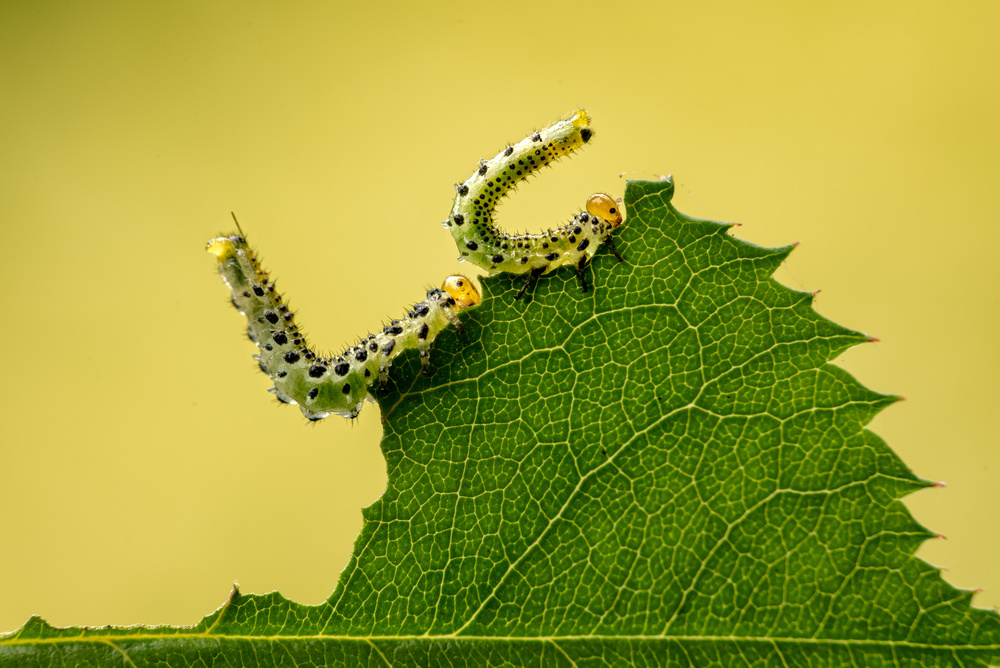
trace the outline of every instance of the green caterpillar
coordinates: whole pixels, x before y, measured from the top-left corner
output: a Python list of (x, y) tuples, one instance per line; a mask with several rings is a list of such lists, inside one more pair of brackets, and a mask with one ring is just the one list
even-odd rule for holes
[(353, 418), (358, 415), (366, 399), (372, 400), (367, 388), (377, 377), (385, 384), (392, 360), (407, 349), (417, 348), (424, 372), (429, 371), (429, 350), (434, 339), (450, 323), (460, 328), (457, 312), (482, 301), (470, 280), (463, 276), (450, 276), (441, 288), (427, 291), (427, 299), (413, 306), (405, 318), (394, 320), (378, 334), (370, 334), (339, 355), (327, 357), (317, 355), (308, 345), (304, 336), (294, 322), (294, 317), (241, 233), (209, 240), (207, 250), (217, 257), (219, 273), (232, 292), (232, 303), (248, 320), (247, 335), (260, 348), (260, 354), (255, 356), (262, 371), (269, 375), (274, 384), (270, 389), (281, 402), (298, 404), (306, 418), (314, 422), (332, 414)]
[(581, 147), (593, 136), (586, 111), (581, 109), (512, 146), (507, 147), (491, 160), (481, 162), (476, 172), (462, 184), (456, 184), (457, 194), (449, 219), (443, 223), (451, 232), (463, 258), (493, 274), (503, 272), (528, 275), (516, 297), (520, 298), (539, 275), (550, 272), (565, 264), (573, 266), (584, 293), (588, 289), (584, 268), (602, 244), (608, 246), (621, 262), (622, 258), (610, 236), (623, 222), (621, 207), (609, 195), (598, 193), (588, 200), (586, 210), (575, 216), (569, 224), (542, 234), (510, 234), (500, 231), (494, 224), (493, 216), (496, 205), (514, 186), (543, 167)]

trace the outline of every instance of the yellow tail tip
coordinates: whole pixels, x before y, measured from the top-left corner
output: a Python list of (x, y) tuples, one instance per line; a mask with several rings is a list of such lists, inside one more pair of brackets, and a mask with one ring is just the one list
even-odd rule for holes
[(228, 237), (223, 237), (219, 238), (213, 239), (206, 243), (206, 251), (214, 255), (221, 260), (233, 253), (235, 249), (234, 243)]
[(574, 126), (581, 129), (589, 126), (590, 120), (588, 115), (585, 109), (581, 108), (571, 113), (566, 120), (571, 121)]

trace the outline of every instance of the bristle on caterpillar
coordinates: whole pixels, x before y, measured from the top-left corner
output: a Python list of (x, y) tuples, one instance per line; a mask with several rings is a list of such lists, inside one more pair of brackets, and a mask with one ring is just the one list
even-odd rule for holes
[(261, 350), (255, 358), (274, 383), (270, 389), (282, 403), (296, 403), (309, 420), (319, 420), (331, 414), (352, 418), (357, 416), (366, 399), (371, 399), (368, 388), (377, 378), (384, 384), (393, 359), (407, 349), (417, 348), (425, 374), (429, 369), (429, 353), (432, 342), (449, 323), (459, 326), (458, 311), (481, 302), (481, 297), (469, 279), (463, 276), (450, 276), (440, 288), (427, 291), (427, 299), (414, 305), (403, 318), (391, 321), (380, 333), (369, 335), (339, 355), (322, 357), (310, 348), (282, 297), (240, 233), (209, 240), (207, 250), (218, 258), (219, 274), (232, 291), (232, 303), (248, 319), (247, 335)]
[(576, 215), (568, 224), (541, 234), (508, 234), (497, 228), (493, 218), (496, 205), (514, 186), (542, 168), (586, 144), (593, 135), (586, 110), (579, 109), (566, 118), (530, 135), (519, 143), (507, 147), (491, 160), (483, 162), (468, 180), (456, 185), (457, 193), (450, 217), (444, 224), (451, 232), (461, 254), (460, 259), (469, 261), (493, 274), (502, 272), (528, 275), (517, 297), (521, 297), (531, 282), (541, 274), (550, 272), (564, 265), (573, 266), (585, 293), (587, 289), (584, 268), (602, 244), (609, 246), (617, 257), (622, 260), (611, 240), (611, 233), (623, 223), (622, 206), (604, 193), (595, 194), (588, 200), (586, 210)]

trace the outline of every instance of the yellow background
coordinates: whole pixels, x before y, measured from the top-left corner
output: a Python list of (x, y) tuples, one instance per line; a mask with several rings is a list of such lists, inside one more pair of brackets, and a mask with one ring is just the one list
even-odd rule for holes
[(798, 289), (822, 289), (816, 308), (831, 319), (883, 339), (851, 351), (837, 361), (868, 385), (909, 399), (887, 410), (871, 425), (919, 475), (949, 484), (906, 501), (920, 522), (948, 536), (919, 550), (957, 586), (984, 588), (976, 604), (1000, 604), (998, 402), (1000, 107), (1000, 3), (862, 2), (836, 3), (498, 3), (327, 3), (278, 8), (264, 3), (3, 3), (0, 7), (0, 257), (4, 271), (3, 381), (0, 385), (0, 630), (14, 629), (35, 612), (58, 624), (194, 623), (222, 603), (234, 578), (250, 593), (275, 590), (307, 604), (330, 594), (360, 526), (360, 510), (385, 488), (378, 409), (370, 405), (355, 424), (335, 417), (310, 426), (294, 407), (275, 407), (203, 242), (231, 226), (233, 209), (320, 347), (338, 347), (396, 314), (460, 266), (452, 240), (439, 224), (475, 162), (581, 105), (591, 112), (598, 137), (581, 155), (548, 171), (502, 206), (503, 225), (534, 230), (562, 222), (595, 190), (624, 191), (623, 170), (637, 178), (672, 173), (678, 182), (677, 206), (687, 214), (742, 223), (737, 236), (768, 246), (803, 241), (776, 278)]

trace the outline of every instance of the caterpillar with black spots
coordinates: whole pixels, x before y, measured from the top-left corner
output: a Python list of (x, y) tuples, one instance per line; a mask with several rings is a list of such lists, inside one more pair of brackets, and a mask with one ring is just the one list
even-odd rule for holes
[(332, 414), (353, 418), (359, 414), (365, 400), (372, 400), (367, 387), (378, 378), (384, 385), (392, 360), (406, 350), (417, 348), (424, 373), (429, 372), (429, 353), (432, 342), (449, 323), (461, 328), (457, 313), (481, 301), (481, 297), (469, 279), (458, 275), (447, 278), (440, 289), (428, 290), (425, 300), (414, 305), (403, 318), (392, 321), (377, 334), (370, 334), (337, 356), (320, 356), (310, 348), (304, 335), (294, 321), (294, 315), (240, 232), (208, 241), (207, 250), (217, 257), (219, 274), (232, 291), (231, 302), (247, 319), (247, 336), (258, 346), (260, 353), (254, 356), (263, 372), (269, 375), (274, 384), (269, 390), (283, 403), (298, 404), (306, 418), (314, 422)]
[(516, 297), (520, 299), (537, 277), (565, 265), (573, 266), (583, 291), (588, 289), (584, 268), (603, 244), (619, 259), (623, 260), (610, 236), (623, 222), (622, 208), (609, 195), (598, 193), (589, 198), (585, 209), (564, 226), (539, 234), (509, 234), (498, 229), (494, 222), (495, 207), (512, 188), (543, 167), (569, 154), (586, 144), (594, 134), (586, 110), (578, 109), (567, 117), (506, 148), (490, 161), (483, 161), (469, 179), (455, 186), (457, 191), (450, 217), (442, 224), (450, 230), (461, 254), (459, 260), (467, 260), (493, 274), (503, 272), (528, 275)]

